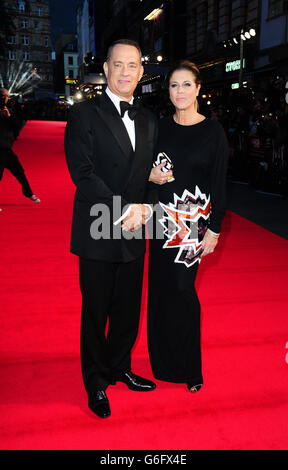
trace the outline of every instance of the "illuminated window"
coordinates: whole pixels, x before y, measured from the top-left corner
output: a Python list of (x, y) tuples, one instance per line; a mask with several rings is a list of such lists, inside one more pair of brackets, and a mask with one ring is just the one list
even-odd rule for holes
[(11, 60), (16, 60), (16, 51), (13, 51), (9, 50), (8, 53), (8, 59)]
[(19, 1), (18, 4), (19, 11), (25, 11), (25, 1)]
[(26, 51), (24, 52), (23, 53), (23, 60), (25, 61), (29, 61), (30, 59), (30, 53)]
[(21, 41), (23, 45), (29, 45), (30, 41), (29, 43), (29, 37), (25, 35), (24, 35), (22, 36), (21, 37)]
[(7, 40), (7, 44), (16, 44), (16, 36), (14, 35), (10, 36), (8, 36)]

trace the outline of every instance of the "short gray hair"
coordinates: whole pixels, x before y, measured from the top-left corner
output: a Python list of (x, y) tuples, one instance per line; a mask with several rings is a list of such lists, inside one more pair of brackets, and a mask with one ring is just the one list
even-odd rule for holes
[(129, 45), (135, 47), (138, 51), (140, 56), (140, 60), (141, 62), (142, 53), (141, 49), (139, 45), (136, 41), (129, 39), (120, 39), (113, 42), (108, 49), (106, 61), (110, 61), (109, 60), (111, 56), (112, 50), (115, 46), (119, 44), (122, 45)]

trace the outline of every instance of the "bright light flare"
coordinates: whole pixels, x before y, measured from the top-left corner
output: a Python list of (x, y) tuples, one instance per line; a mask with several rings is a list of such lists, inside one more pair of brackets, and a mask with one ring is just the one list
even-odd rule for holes
[(161, 14), (163, 10), (161, 8), (157, 8), (155, 9), (148, 15), (144, 18), (144, 22), (146, 20), (150, 21), (155, 19)]

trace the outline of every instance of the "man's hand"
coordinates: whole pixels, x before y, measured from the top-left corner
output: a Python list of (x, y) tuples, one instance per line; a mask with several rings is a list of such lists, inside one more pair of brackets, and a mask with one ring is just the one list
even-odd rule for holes
[(172, 170), (170, 170), (167, 172), (162, 172), (161, 170), (166, 164), (165, 160), (164, 162), (163, 162), (159, 165), (151, 170), (149, 178), (149, 181), (154, 183), (157, 184), (162, 185), (168, 182), (169, 177), (173, 176), (173, 174)]
[(146, 206), (142, 204), (133, 204), (127, 216), (123, 221), (122, 226), (121, 226), (124, 231), (132, 231), (132, 232), (139, 229), (142, 225), (146, 223), (146, 220), (150, 213), (149, 208)]

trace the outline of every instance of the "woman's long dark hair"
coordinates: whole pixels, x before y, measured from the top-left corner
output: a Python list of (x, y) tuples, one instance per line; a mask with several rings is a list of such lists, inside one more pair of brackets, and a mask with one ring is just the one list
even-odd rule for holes
[[(166, 76), (164, 84), (166, 89), (170, 89), (169, 88), (171, 77), (175, 71), (182, 70), (187, 70), (191, 72), (194, 76), (196, 85), (201, 85), (202, 81), (201, 80), (199, 68), (196, 65), (196, 64), (188, 60), (180, 60), (173, 65)], [(196, 98), (195, 107), (198, 111), (199, 107), (197, 99)]]

